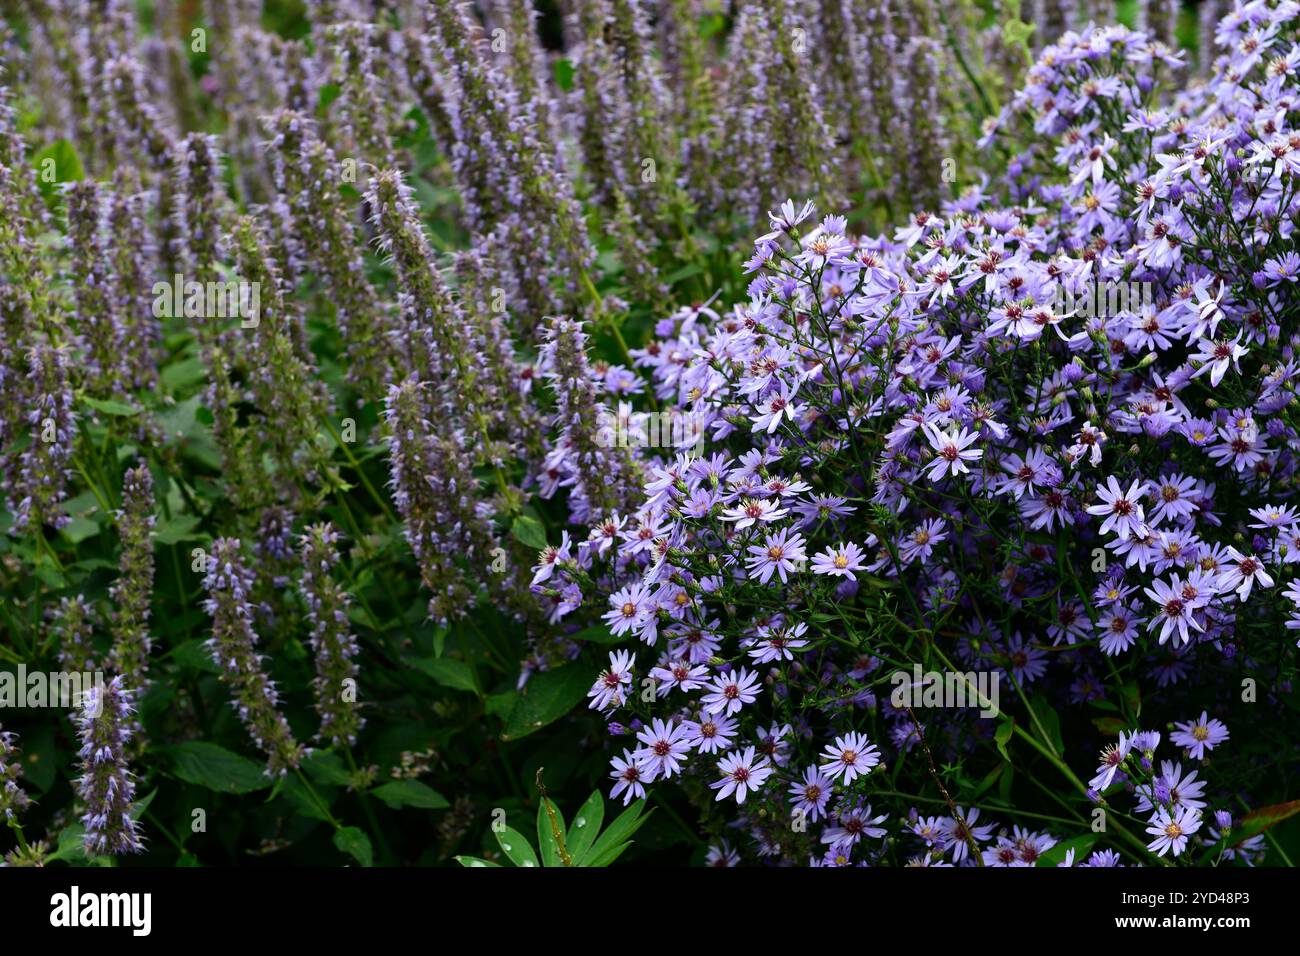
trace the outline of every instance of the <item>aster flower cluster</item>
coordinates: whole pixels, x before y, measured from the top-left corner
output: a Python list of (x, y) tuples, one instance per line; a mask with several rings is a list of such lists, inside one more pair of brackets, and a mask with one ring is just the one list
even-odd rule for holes
[[(611, 763), (616, 790), (626, 799), (673, 777), (691, 794), (699, 781), (736, 804), (758, 855), (798, 859), (809, 843), (780, 794), (808, 788), (832, 807), (821, 840), (848, 814), (865, 833), (870, 767), (952, 751), (983, 734), (957, 713), (922, 719), (880, 694), (892, 662), (914, 660), (911, 640), (923, 640), (926, 665), (1001, 675), (1023, 707), (1060, 687), (1060, 706), (1106, 702), (1106, 676), (1214, 696), (1225, 707), (1237, 685), (1217, 679), (1222, 667), (1243, 667), (1274, 693), (1285, 692), (1294, 604), (1297, 514), (1288, 504), (1295, 468), (1295, 255), (1289, 251), (1298, 193), (1284, 113), (1295, 93), (1294, 3), (1240, 6), (1217, 30), (1222, 55), (1207, 85), (1169, 94), (1164, 87), (1183, 59), (1158, 40), (1118, 26), (1068, 34), (1046, 49), (1019, 92), (986, 131), (985, 145), (1019, 145), (1003, 183), (972, 189), (884, 237), (853, 236), (844, 218), (791, 202), (775, 211), (749, 262), (749, 298), (718, 318), (673, 317), (635, 358), (659, 400), (710, 419), (707, 453), (644, 462), (644, 496), (611, 533), (597, 520), (580, 546), (542, 552), (549, 587), (607, 601), (610, 634), (639, 641), (641, 651), (617, 651), (592, 688), (591, 705), (639, 741)], [(1159, 836), (1147, 851), (1179, 854), (1199, 822), (1178, 800), (1147, 799)], [(950, 809), (935, 838), (957, 864), (992, 835)], [(1174, 740), (1198, 761), (1218, 733), (1204, 716)], [(1142, 784), (1162, 795), (1184, 779), (1176, 762)], [(881, 845), (864, 841), (850, 859), (878, 860)], [(823, 747), (819, 764), (797, 763), (791, 753)], [(640, 670), (656, 691), (638, 700)]]

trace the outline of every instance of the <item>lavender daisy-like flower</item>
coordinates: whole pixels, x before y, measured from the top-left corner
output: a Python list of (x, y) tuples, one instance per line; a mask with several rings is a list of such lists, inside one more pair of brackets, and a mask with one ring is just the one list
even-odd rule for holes
[(716, 800), (720, 801), (734, 795), (738, 804), (743, 804), (749, 792), (754, 791), (761, 787), (774, 771), (766, 757), (756, 759), (755, 748), (751, 746), (742, 751), (737, 751), (723, 757), (718, 764), (718, 772), (722, 775), (721, 779), (710, 784), (710, 788), (719, 790)]
[(611, 651), (610, 656), (610, 664), (597, 678), (586, 696), (592, 698), (589, 708), (603, 711), (622, 706), (626, 698), (626, 692), (630, 688), (632, 679), (633, 653), (628, 651)]
[(127, 766), (126, 748), (131, 736), (133, 710), (130, 691), (126, 688), (120, 675), (105, 684), (96, 684), (85, 692), (76, 719), (81, 745), (78, 752), (82, 774), (77, 783), (78, 794), (87, 809), (81, 819), (85, 829), (84, 844), (88, 853), (110, 855), (139, 852), (144, 848), (136, 822), (132, 817), (135, 778)]
[(1175, 745), (1185, 748), (1192, 758), (1201, 759), (1211, 750), (1229, 738), (1229, 732), (1225, 724), (1217, 719), (1208, 718), (1208, 712), (1203, 711), (1199, 719), (1175, 724), (1175, 731), (1170, 734), (1170, 739)]
[(689, 734), (688, 741), (691, 747), (701, 753), (717, 753), (729, 747), (737, 731), (737, 721), (722, 713), (711, 714), (706, 712), (700, 715), (700, 721), (684, 721), (682, 725), (687, 728)]
[(1199, 811), (1187, 806), (1176, 806), (1172, 808), (1159, 807), (1152, 817), (1145, 831), (1153, 837), (1147, 848), (1161, 857), (1170, 852), (1177, 858), (1186, 847), (1189, 837), (1198, 831), (1203, 820)]
[(939, 481), (945, 473), (955, 476), (969, 471), (966, 462), (978, 460), (983, 457), (983, 449), (969, 448), (979, 437), (978, 432), (969, 432), (964, 428), (953, 428), (946, 432), (941, 432), (931, 423), (927, 422), (922, 426), (936, 456), (933, 462), (927, 466), (927, 476), (932, 481)]
[(1160, 629), (1159, 643), (1164, 644), (1173, 636), (1175, 647), (1189, 641), (1189, 627), (1199, 632), (1205, 629), (1194, 619), (1193, 612), (1197, 605), (1186, 598), (1179, 578), (1176, 574), (1169, 583), (1159, 580), (1154, 581), (1152, 587), (1143, 590), (1157, 606), (1157, 611), (1148, 622), (1147, 630)]
[(834, 548), (829, 548), (814, 556), (811, 568), (813, 573), (818, 574), (853, 578), (856, 571), (862, 570), (866, 567), (862, 562), (865, 552), (857, 545), (851, 542), (843, 543)]
[(1227, 555), (1230, 561), (1221, 571), (1217, 584), (1219, 588), (1225, 591), (1235, 591), (1242, 602), (1248, 599), (1253, 586), (1257, 581), (1262, 588), (1273, 587), (1274, 580), (1266, 571), (1263, 561), (1253, 555), (1244, 555), (1233, 547), (1227, 547)]
[(792, 783), (788, 791), (794, 806), (794, 812), (803, 815), (807, 820), (815, 822), (823, 816), (831, 794), (833, 781), (828, 777), (815, 765), (810, 765), (805, 770), (801, 779)]
[(747, 561), (750, 574), (761, 583), (766, 584), (775, 572), (783, 583), (787, 582), (789, 573), (798, 570), (797, 564), (805, 559), (804, 546), (805, 542), (802, 535), (787, 528), (783, 528), (773, 534), (766, 536), (763, 545), (751, 545), (747, 549), (751, 556)]
[(1125, 493), (1113, 475), (1108, 477), (1105, 485), (1097, 487), (1097, 495), (1102, 500), (1100, 504), (1090, 506), (1086, 509), (1089, 514), (1106, 517), (1099, 531), (1103, 534), (1113, 532), (1121, 541), (1133, 536), (1141, 537), (1146, 534), (1143, 508), (1139, 500), (1146, 494), (1147, 485), (1136, 479)]
[(1097, 773), (1089, 782), (1089, 786), (1093, 791), (1101, 792), (1111, 786), (1124, 761), (1128, 756), (1133, 746), (1134, 737), (1120, 731), (1118, 743), (1108, 744), (1101, 752), (1100, 762)]
[(662, 777), (666, 779), (681, 771), (680, 759), (689, 754), (691, 748), (689, 742), (690, 730), (681, 724), (668, 722), (655, 718), (648, 727), (642, 729), (637, 735), (637, 739), (643, 746), (633, 752), (643, 773), (642, 779), (648, 783)]
[(821, 754), (821, 770), (825, 773), (847, 786), (860, 775), (865, 776), (880, 763), (880, 754), (877, 748), (871, 744), (865, 734), (852, 732), (836, 738), (833, 744), (826, 745)]
[(624, 807), (634, 799), (644, 798), (645, 792), (642, 771), (638, 762), (630, 751), (625, 749), (621, 757), (616, 756), (611, 758), (611, 767), (610, 776), (615, 782), (610, 794), (611, 798), (616, 799), (622, 794)]
[(744, 705), (754, 703), (760, 691), (758, 674), (742, 667), (738, 673), (735, 669), (716, 676), (708, 686), (708, 692), (701, 700), (706, 713), (714, 714), (733, 715), (740, 711)]

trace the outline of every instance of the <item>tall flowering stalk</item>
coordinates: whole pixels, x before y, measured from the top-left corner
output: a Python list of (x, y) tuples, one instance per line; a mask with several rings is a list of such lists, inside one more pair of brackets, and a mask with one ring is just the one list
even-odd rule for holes
[(539, 363), (556, 396), (555, 424), (560, 428), (559, 438), (543, 464), (543, 495), (549, 497), (560, 486), (568, 487), (570, 512), (575, 522), (591, 521), (616, 511), (627, 511), (639, 488), (640, 470), (628, 449), (603, 440), (601, 430), (608, 420), (609, 412), (602, 404), (597, 387), (598, 377), (588, 359), (586, 351), (588, 336), (581, 322), (557, 316), (548, 325)]
[(253, 740), (267, 757), (267, 773), (272, 776), (283, 776), (299, 765), (304, 756), (303, 748), (294, 738), (287, 721), (278, 708), (279, 696), (274, 683), (265, 673), (262, 656), (257, 652), (258, 636), (253, 627), (253, 609), (249, 600), (254, 591), (255, 577), (245, 564), (238, 539), (220, 538), (213, 542), (204, 584), (209, 596), (203, 603), (212, 620), (212, 635), (206, 644), (220, 671), (220, 680), (229, 686), (234, 699), (232, 703)]
[(152, 281), (156, 274), (156, 250), (148, 223), (149, 194), (144, 190), (137, 173), (132, 167), (122, 167), (115, 174), (106, 220), (111, 294), (113, 301), (113, 314), (117, 317), (122, 351), (120, 370), (127, 385), (136, 388), (152, 388), (158, 379), (158, 355), (161, 344), (161, 323), (152, 310)]
[(271, 135), (268, 148), (273, 154), (277, 188), (286, 198), (298, 235), (312, 237), (303, 245), (308, 264), (324, 285), (347, 349), (347, 377), (367, 399), (378, 399), (388, 378), (387, 317), (366, 275), (363, 260), (355, 254), (361, 240), (339, 189), (350, 167), (346, 169), (320, 136), (314, 123), (303, 114), (282, 110), (266, 121)]
[(147, 684), (148, 663), (152, 644), (150, 636), (151, 601), (154, 581), (153, 530), (155, 521), (153, 479), (147, 467), (142, 464), (127, 471), (123, 479), (122, 506), (114, 517), (122, 547), (118, 579), (110, 589), (110, 596), (115, 605), (113, 624), (114, 642), (110, 657), (112, 669), (133, 688), (144, 688)]
[(81, 819), (85, 829), (84, 844), (88, 853), (113, 855), (140, 852), (143, 848), (143, 840), (132, 814), (136, 779), (127, 764), (127, 750), (134, 722), (133, 691), (129, 690), (120, 675), (108, 682), (93, 686), (84, 693), (80, 711), (76, 718), (81, 745), (78, 752), (82, 774), (77, 783), (78, 796), (87, 809)]
[(393, 498), (404, 525), (404, 534), (414, 553), (424, 587), (430, 592), (429, 616), (440, 623), (465, 614), (474, 601), (478, 572), (467, 578), (461, 563), (472, 569), (487, 567), (498, 544), (490, 520), (490, 508), (481, 501), (471, 462), (465, 451), (465, 439), (453, 422), (441, 422), (436, 429), (427, 417), (427, 387), (412, 377), (390, 387), (385, 408)]
[(55, 641), (57, 657), (61, 670), (76, 673), (86, 673), (98, 669), (99, 663), (94, 643), (94, 633), (98, 620), (92, 607), (81, 594), (61, 598), (58, 604), (47, 611), (51, 635)]
[(515, 281), (511, 293), (520, 303), (521, 336), (534, 334), (540, 317), (570, 307), (591, 307), (595, 291), (587, 272), (595, 256), (573, 189), (557, 158), (557, 145), (543, 140), (540, 130), (529, 124), (510, 79), (490, 61), (479, 28), (466, 6), (455, 0), (431, 0), (427, 25), (437, 62), (423, 67), (426, 74), (441, 72), (449, 126), (454, 139), (451, 157), (471, 233), (491, 241), (493, 254), (511, 266)]
[(6, 487), (14, 514), (13, 531), (18, 532), (48, 526), (56, 529), (65, 526), (70, 518), (60, 507), (67, 495), (67, 483), (75, 438), (75, 417), (66, 348), (39, 342), (28, 354), (28, 385), (24, 413), (30, 437), (29, 445), (15, 456), (11, 449), (7, 469)]
[(68, 239), (71, 262), (71, 283), (74, 294), (74, 318), (79, 334), (84, 338), (89, 364), (87, 379), (96, 393), (102, 396), (120, 394), (130, 374), (125, 361), (128, 355), (127, 339), (116, 311), (110, 264), (103, 241), (105, 209), (105, 199), (96, 181), (85, 180), (71, 184), (67, 192)]
[(359, 649), (350, 627), (348, 613), (352, 598), (330, 575), (339, 562), (338, 533), (329, 522), (309, 526), (301, 538), (300, 551), (302, 570), (300, 588), (312, 627), (310, 640), (315, 655), (316, 675), (313, 683), (317, 711), (321, 720), (319, 738), (325, 741), (352, 745), (365, 722), (358, 712), (356, 682), (358, 667), (355, 660)]
[(270, 255), (265, 236), (253, 217), (244, 216), (237, 218), (230, 242), (241, 280), (259, 288), (259, 308), (254, 327), (239, 329), (248, 338), (248, 383), (261, 425), (260, 436), (278, 467), (280, 484), (287, 494), (296, 496), (299, 481), (312, 476), (318, 456), (315, 445), (320, 423), (329, 410), (328, 393), (316, 374), (314, 358), (304, 344), (299, 342), (280, 270)]
[(18, 782), (22, 774), (22, 768), (16, 733), (0, 730), (0, 815), (6, 822), (15, 823), (30, 804), (30, 799)]

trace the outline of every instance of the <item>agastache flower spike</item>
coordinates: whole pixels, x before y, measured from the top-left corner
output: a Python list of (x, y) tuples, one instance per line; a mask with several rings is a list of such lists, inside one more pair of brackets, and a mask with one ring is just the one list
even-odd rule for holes
[(255, 576), (245, 565), (238, 538), (219, 538), (213, 542), (204, 584), (209, 596), (203, 605), (212, 619), (212, 636), (206, 644), (220, 671), (220, 680), (231, 688), (234, 706), (254, 742), (267, 756), (267, 773), (272, 776), (283, 776), (298, 766), (304, 756), (303, 748), (296, 742), (285, 718), (278, 708), (279, 697), (273, 682), (264, 672), (262, 656), (257, 653), (258, 637), (253, 627), (253, 609), (249, 602), (255, 583)]
[(110, 659), (113, 670), (133, 688), (145, 688), (151, 642), (149, 633), (150, 607), (154, 583), (153, 530), (155, 521), (153, 479), (147, 467), (142, 464), (127, 471), (123, 480), (122, 507), (114, 517), (122, 547), (118, 580), (110, 589), (110, 595), (116, 607), (113, 624), (114, 643)]
[(74, 721), (77, 725), (81, 744), (78, 752), (82, 774), (77, 783), (78, 796), (87, 809), (81, 819), (85, 829), (84, 844), (87, 852), (94, 855), (141, 852), (143, 843), (136, 821), (132, 818), (135, 778), (127, 765), (127, 749), (133, 729), (133, 692), (127, 689), (120, 675), (105, 684), (97, 684), (85, 691)]
[(353, 745), (365, 721), (358, 715), (356, 686), (358, 645), (351, 631), (347, 613), (351, 602), (350, 595), (330, 576), (339, 561), (337, 545), (338, 534), (329, 522), (308, 527), (301, 540), (302, 575), (300, 588), (312, 626), (311, 643), (316, 659), (316, 675), (313, 682), (317, 711), (321, 719), (320, 740)]

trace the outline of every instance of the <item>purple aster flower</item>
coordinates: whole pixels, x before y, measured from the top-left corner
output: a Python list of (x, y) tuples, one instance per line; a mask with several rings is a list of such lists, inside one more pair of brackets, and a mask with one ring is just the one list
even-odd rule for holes
[(1185, 748), (1190, 756), (1196, 759), (1202, 759), (1205, 754), (1229, 738), (1227, 726), (1217, 719), (1210, 719), (1207, 712), (1203, 711), (1199, 719), (1175, 724), (1176, 730), (1170, 734), (1170, 739), (1175, 745)]

